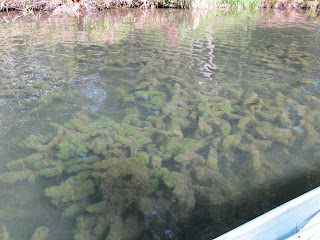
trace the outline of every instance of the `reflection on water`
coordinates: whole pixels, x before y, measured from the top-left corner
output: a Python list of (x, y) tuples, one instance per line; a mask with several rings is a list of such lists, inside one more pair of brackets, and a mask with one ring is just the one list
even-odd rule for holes
[(92, 16), (49, 17), (41, 14), (42, 21), (17, 18), (17, 22), (3, 22), (0, 28), (1, 53), (0, 62), (0, 235), (7, 239), (33, 239), (210, 239), (317, 185), (319, 180), (320, 130), (319, 25), (306, 14), (274, 12), (249, 12), (235, 13), (164, 10), (143, 11), (135, 10), (116, 10)]

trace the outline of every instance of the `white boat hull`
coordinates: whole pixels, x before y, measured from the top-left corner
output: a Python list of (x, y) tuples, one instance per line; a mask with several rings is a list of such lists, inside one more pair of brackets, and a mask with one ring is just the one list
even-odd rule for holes
[(288, 239), (292, 240), (297, 239), (301, 240), (310, 239), (320, 239), (320, 187), (317, 188), (302, 195), (274, 209), (223, 235), (214, 239), (215, 240), (248, 240), (252, 239), (257, 240), (279, 240)]

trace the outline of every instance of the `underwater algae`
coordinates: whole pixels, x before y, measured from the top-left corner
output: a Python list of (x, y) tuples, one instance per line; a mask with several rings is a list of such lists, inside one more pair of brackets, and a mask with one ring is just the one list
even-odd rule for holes
[[(319, 108), (315, 104), (309, 105), (305, 102), (317, 101), (316, 96), (307, 96), (301, 101), (296, 99), (302, 95), (302, 89), (295, 86), (289, 94), (286, 85), (269, 84), (275, 90), (269, 98), (259, 92), (248, 91), (238, 85), (220, 83), (214, 87), (210, 84), (211, 79), (185, 74), (187, 66), (170, 64), (171, 58), (156, 48), (135, 57), (132, 62), (128, 62), (125, 55), (118, 59), (104, 60), (109, 58), (101, 58), (96, 70), (110, 75), (121, 72), (126, 74), (123, 86), (116, 86), (111, 96), (116, 96), (114, 100), (125, 109), (122, 118), (116, 118), (107, 112), (94, 118), (90, 114), (77, 112), (75, 117), (62, 124), (54, 122), (47, 127), (55, 130), (49, 135), (31, 135), (19, 143), (19, 149), (31, 152), (30, 156), (9, 162), (6, 171), (0, 173), (0, 181), (9, 185), (18, 182), (27, 182), (31, 184), (42, 178), (53, 179), (44, 190), (43, 194), (62, 214), (62, 219), (71, 219), (74, 223), (74, 239), (138, 239), (147, 233), (155, 239), (174, 238), (179, 235), (180, 224), (188, 220), (199, 204), (205, 203), (210, 214), (210, 209), (237, 200), (245, 193), (283, 177), (285, 171), (295, 165), (303, 168), (304, 162), (298, 157), (293, 157), (295, 143), (305, 151), (311, 150), (319, 145)], [(270, 56), (268, 49), (256, 49), (256, 56), (261, 55), (270, 57), (264, 59), (273, 68), (281, 69), (289, 64), (292, 71), (297, 67), (307, 68), (305, 61), (309, 56), (293, 52), (291, 56), (285, 55), (286, 51)], [(57, 89), (56, 94), (44, 96), (37, 107), (31, 114), (43, 111), (54, 101), (72, 97)], [(50, 226), (37, 228), (31, 239), (45, 239), (55, 231)], [(0, 224), (5, 239), (10, 238), (4, 224), (11, 218), (7, 213)], [(308, 87), (313, 87), (313, 82), (301, 82)], [(110, 47), (105, 54), (119, 49)], [(311, 151), (316, 159), (320, 152)], [(122, 51), (129, 55), (134, 51)], [(77, 95), (76, 91), (68, 94)], [(138, 77), (133, 81), (132, 76)]]
[[(84, 113), (77, 113), (77, 117), (68, 121), (64, 124), (50, 123), (57, 130), (55, 135), (39, 136), (31, 135), (19, 144), (21, 148), (34, 149), (34, 153), (26, 158), (13, 161), (7, 164), (8, 171), (0, 174), (0, 181), (11, 184), (20, 179), (32, 183), (40, 176), (50, 178), (65, 175), (60, 185), (46, 188), (44, 194), (56, 206), (63, 209), (62, 218), (76, 218), (75, 239), (133, 239), (146, 231), (158, 236), (164, 235), (163, 229), (168, 228), (174, 233), (176, 224), (186, 219), (194, 208), (198, 198), (214, 205), (222, 204), (237, 198), (243, 182), (254, 187), (281, 176), (282, 172), (265, 154), (275, 142), (285, 153), (297, 140), (302, 141), (303, 148), (307, 149), (319, 144), (319, 137), (311, 122), (317, 117), (312, 110), (302, 105), (296, 100), (277, 91), (273, 100), (265, 101), (254, 93), (244, 96), (242, 89), (230, 91), (224, 96), (214, 95), (203, 91), (203, 85), (198, 82), (174, 77), (169, 84), (147, 84), (142, 81), (131, 94), (119, 88), (119, 101), (127, 103), (139, 103), (139, 107), (131, 107), (126, 110), (127, 115), (119, 123), (106, 116), (102, 116), (97, 120), (92, 120)], [(43, 234), (37, 229), (32, 239), (45, 239), (49, 231), (45, 229)], [(284, 113), (294, 110), (299, 112), (300, 120), (297, 121)], [(146, 109), (151, 115), (141, 118), (146, 114), (140, 109)], [(239, 178), (245, 172), (249, 178)]]
[(46, 240), (48, 236), (49, 230), (47, 227), (41, 226), (42, 227), (38, 227), (33, 234), (31, 240)]

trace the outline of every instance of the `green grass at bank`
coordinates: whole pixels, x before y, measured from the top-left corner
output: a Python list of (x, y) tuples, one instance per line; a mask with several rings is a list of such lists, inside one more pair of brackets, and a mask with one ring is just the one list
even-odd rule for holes
[(222, 8), (220, 7), (231, 8), (257, 8), (261, 6), (262, 4), (260, 0), (215, 0), (217, 1), (212, 1), (212, 5), (215, 7)]

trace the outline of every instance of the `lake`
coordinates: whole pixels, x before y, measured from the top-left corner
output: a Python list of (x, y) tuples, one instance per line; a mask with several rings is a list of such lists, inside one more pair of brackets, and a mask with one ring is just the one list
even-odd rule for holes
[(59, 239), (94, 240), (211, 239), (319, 185), (320, 181), (320, 30), (319, 18), (314, 12), (256, 10), (236, 12), (168, 9), (118, 9), (84, 15), (50, 16), (49, 12), (22, 17), (14, 13), (0, 13), (0, 123), (0, 229), (1, 239), (9, 239), (55, 240)]

